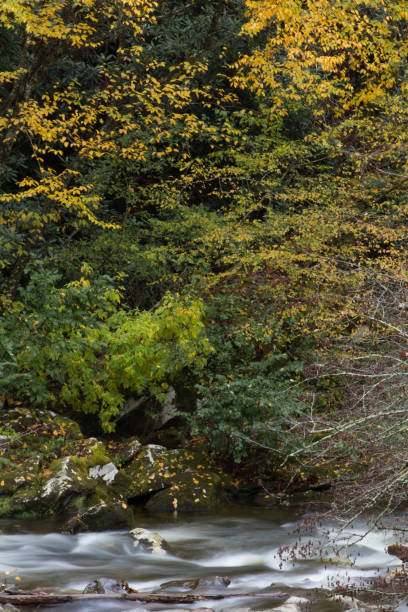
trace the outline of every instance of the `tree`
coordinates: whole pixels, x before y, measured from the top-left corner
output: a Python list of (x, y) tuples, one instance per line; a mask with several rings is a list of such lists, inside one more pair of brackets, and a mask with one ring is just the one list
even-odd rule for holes
[[(165, 61), (151, 45), (152, 30), (160, 30), (159, 23), (178, 11), (171, 2), (164, 5), (143, 0), (113, 3), (102, 0), (59, 1), (45, 4), (20, 0), (16, 2), (9, 0), (0, 7), (0, 21), (3, 46), (13, 51), (4, 55), (0, 84), (0, 131), (2, 146), (0, 154), (3, 212), (1, 217), (2, 239), (1, 264), (12, 295), (21, 280), (24, 268), (35, 251), (42, 257), (46, 256), (45, 241), (83, 230), (90, 224), (111, 228), (119, 227), (117, 221), (103, 214), (101, 203), (108, 194), (110, 182), (127, 172), (129, 165), (136, 176), (145, 166), (163, 170), (163, 164), (175, 166), (186, 163), (190, 157), (190, 143), (200, 135), (206, 134), (209, 140), (218, 138), (216, 129), (194, 110), (198, 106), (205, 106), (214, 89), (200, 78), (209, 70), (206, 55), (183, 57), (176, 53)], [(217, 29), (223, 3), (214, 3), (214, 12), (204, 44), (209, 52)], [(126, 198), (142, 207), (140, 187), (136, 198), (132, 184), (126, 183)], [(117, 183), (111, 194), (118, 195), (119, 187)], [(220, 102), (224, 94), (218, 90)]]

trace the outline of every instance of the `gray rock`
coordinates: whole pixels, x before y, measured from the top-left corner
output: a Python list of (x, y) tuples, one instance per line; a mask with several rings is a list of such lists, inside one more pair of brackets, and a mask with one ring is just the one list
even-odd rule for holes
[(136, 528), (130, 531), (130, 533), (134, 541), (133, 544), (137, 551), (146, 553), (159, 554), (163, 555), (168, 553), (170, 550), (168, 543), (158, 534), (143, 528)]
[(89, 468), (89, 477), (94, 478), (102, 478), (107, 484), (111, 484), (114, 480), (118, 472), (118, 470), (114, 464), (111, 462), (104, 465), (99, 465)]
[(127, 464), (135, 457), (136, 457), (142, 447), (142, 445), (138, 439), (134, 438), (128, 442), (120, 452), (116, 455), (115, 460), (118, 464), (122, 466)]
[(88, 584), (85, 588), (83, 592), (85, 594), (93, 594), (91, 593), (100, 594), (118, 593), (122, 591), (121, 584), (117, 580), (108, 578), (103, 578), (101, 577)]
[(160, 428), (176, 416), (177, 412), (176, 401), (176, 392), (173, 386), (169, 386), (166, 396), (160, 411), (158, 415), (155, 420)]
[(124, 405), (121, 409), (118, 418), (118, 420), (122, 419), (127, 416), (136, 411), (146, 402), (147, 398), (145, 395), (136, 399), (132, 397), (127, 400)]
[(231, 582), (230, 576), (209, 576), (209, 577), (184, 580), (175, 580), (166, 582), (160, 585), (160, 589), (167, 590), (188, 591), (197, 589), (220, 588), (227, 588)]
[(69, 493), (72, 487), (73, 480), (72, 476), (75, 472), (72, 466), (72, 457), (67, 457), (62, 460), (59, 471), (46, 482), (41, 491), (40, 496), (43, 501), (46, 502), (54, 503)]

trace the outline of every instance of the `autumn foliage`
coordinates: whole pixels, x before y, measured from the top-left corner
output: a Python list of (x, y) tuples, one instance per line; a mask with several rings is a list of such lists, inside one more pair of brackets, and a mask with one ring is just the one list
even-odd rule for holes
[(0, 7), (0, 232), (1, 302), (0, 377), (4, 401), (18, 400), (98, 413), (104, 428), (114, 427), (115, 416), (131, 394), (147, 394), (159, 404), (170, 382), (193, 402), (185, 416), (190, 431), (199, 432), (222, 453), (240, 459), (264, 447), (276, 447), (267, 455), (275, 466), (278, 442), (279, 461), (301, 430), (296, 425), (315, 391), (321, 412), (338, 410), (349, 396), (335, 380), (314, 389), (308, 373), (316, 360), (339, 363), (344, 353), (356, 355), (360, 349), (350, 340), (366, 325), (375, 346), (384, 335), (378, 320), (379, 286), (406, 283), (408, 95), (408, 10), (403, 0), (212, 0), (205, 2), (126, 0), (4, 0)]

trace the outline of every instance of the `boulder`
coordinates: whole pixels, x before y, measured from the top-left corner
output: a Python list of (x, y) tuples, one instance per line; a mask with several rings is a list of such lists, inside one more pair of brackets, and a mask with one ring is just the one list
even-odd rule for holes
[(32, 486), (21, 487), (10, 499), (15, 510), (14, 515), (20, 515), (28, 512), (40, 516), (49, 516), (51, 512), (55, 515), (68, 512), (74, 514), (83, 513), (87, 508), (110, 501), (119, 501), (116, 488), (112, 486), (118, 472), (116, 468), (110, 461), (103, 444), (94, 439), (75, 441), (78, 453), (53, 460), (50, 464), (35, 477), (28, 472), (26, 476), (20, 476), (19, 484), (24, 477)]
[(162, 489), (170, 485), (170, 479), (175, 476), (177, 460), (179, 455), (179, 451), (168, 451), (165, 447), (151, 444), (143, 447), (135, 458), (124, 470), (126, 475), (130, 480), (126, 497), (130, 499), (144, 496), (149, 493)]
[(68, 456), (53, 463), (50, 467), (51, 476), (47, 479), (40, 492), (40, 498), (43, 503), (55, 506), (67, 497), (79, 492), (83, 491), (82, 478), (78, 473), (78, 468), (76, 458)]
[(115, 462), (117, 465), (124, 466), (130, 463), (131, 460), (141, 451), (142, 445), (137, 438), (133, 438), (123, 445), (123, 446), (117, 453), (115, 457)]
[(147, 509), (160, 512), (209, 510), (217, 507), (227, 500), (227, 488), (231, 486), (229, 478), (224, 474), (203, 454), (183, 449), (168, 450), (164, 447), (156, 445), (149, 445), (142, 448), (140, 452), (130, 464), (122, 470), (130, 481), (125, 497), (133, 503), (145, 503)]
[(23, 433), (34, 438), (41, 439), (50, 431), (54, 439), (60, 436), (65, 440), (72, 439), (79, 439), (83, 437), (79, 426), (74, 420), (49, 410), (36, 410), (31, 408), (21, 407), (13, 407), (6, 410), (2, 416), (1, 421), (3, 427), (12, 429), (17, 433)]
[(31, 485), (37, 481), (38, 465), (35, 470), (33, 465), (29, 466), (27, 461), (27, 465), (24, 466), (24, 470), (19, 466), (11, 467), (8, 472), (7, 470), (1, 471), (0, 482), (0, 496), (11, 496), (21, 489)]
[(211, 511), (227, 500), (227, 494), (221, 483), (225, 482), (222, 476), (213, 472), (190, 472), (186, 471), (175, 475), (172, 479), (172, 484), (164, 490), (158, 492), (151, 497), (146, 504), (146, 508), (151, 511), (162, 512), (170, 512), (175, 510), (192, 512), (203, 511)]
[(170, 548), (167, 542), (158, 534), (143, 528), (135, 528), (129, 532), (133, 539), (133, 544), (138, 552), (158, 554), (164, 555), (170, 552)]
[(93, 506), (87, 509), (82, 513), (74, 516), (62, 527), (62, 533), (76, 533), (86, 531), (95, 531), (114, 530), (127, 529), (133, 526), (134, 522), (133, 513), (126, 503), (122, 502), (111, 502)]

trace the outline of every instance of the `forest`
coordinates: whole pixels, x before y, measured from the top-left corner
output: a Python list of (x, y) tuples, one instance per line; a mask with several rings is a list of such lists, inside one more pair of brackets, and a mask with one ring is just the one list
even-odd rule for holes
[[(259, 481), (267, 494), (332, 486), (334, 511), (346, 519), (373, 510), (373, 522), (407, 502), (408, 267), (408, 5), (403, 0), (1, 0), (0, 17), (0, 433), (11, 437), (9, 417), (16, 409), (49, 410), (78, 422), (85, 431), (115, 445), (130, 431), (146, 442), (197, 448), (240, 483)], [(170, 419), (161, 424), (170, 393), (176, 396)], [(14, 459), (2, 451), (6, 472)]]

